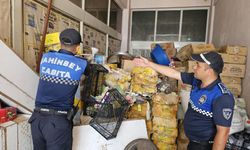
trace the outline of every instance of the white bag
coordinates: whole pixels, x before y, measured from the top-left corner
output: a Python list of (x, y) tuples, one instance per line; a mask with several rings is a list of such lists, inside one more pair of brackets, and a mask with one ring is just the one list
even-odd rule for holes
[(234, 111), (232, 121), (230, 129), (230, 133), (228, 134), (231, 134), (239, 132), (244, 130), (245, 122), (245, 118), (242, 118), (237, 107), (234, 109)]

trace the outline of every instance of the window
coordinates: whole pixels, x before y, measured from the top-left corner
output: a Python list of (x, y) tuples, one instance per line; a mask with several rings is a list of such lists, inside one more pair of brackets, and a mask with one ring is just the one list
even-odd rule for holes
[(107, 20), (108, 8), (108, 0), (85, 0), (85, 10), (100, 20), (104, 23), (107, 24)]
[(148, 11), (150, 10), (144, 11), (133, 11), (132, 14), (131, 40), (132, 41), (159, 41), (182, 42), (205, 42), (206, 38), (207, 28), (207, 21), (208, 9), (191, 10), (189, 9), (181, 9), (177, 10), (160, 10)]
[(207, 16), (207, 10), (184, 10), (183, 13), (182, 30), (181, 41), (185, 42), (190, 41), (201, 42), (205, 41), (206, 34)]
[(110, 17), (110, 24), (109, 22), (110, 27), (111, 27), (121, 33), (122, 16), (122, 9), (118, 6), (114, 0), (111, 1)]
[(156, 37), (156, 41), (178, 41), (179, 32), (180, 16), (180, 11), (160, 11), (158, 12), (157, 23), (157, 28)]
[(154, 37), (153, 38), (154, 33), (155, 15), (155, 11), (136, 11), (138, 12), (133, 12), (132, 19), (132, 38), (131, 36), (132, 41), (153, 41)]

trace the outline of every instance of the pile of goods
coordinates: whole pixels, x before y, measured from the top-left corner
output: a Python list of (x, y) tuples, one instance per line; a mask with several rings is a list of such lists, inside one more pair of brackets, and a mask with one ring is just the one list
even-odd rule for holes
[(132, 77), (131, 86), (132, 92), (140, 94), (152, 94), (157, 92), (157, 88), (156, 87), (158, 79), (158, 75), (157, 72), (150, 68), (146, 67), (136, 67), (131, 71)]

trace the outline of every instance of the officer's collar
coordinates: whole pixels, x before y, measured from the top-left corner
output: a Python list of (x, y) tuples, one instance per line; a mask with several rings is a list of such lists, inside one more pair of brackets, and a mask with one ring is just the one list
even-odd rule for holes
[(69, 51), (64, 49), (61, 49), (57, 52), (70, 55), (74, 55), (75, 54)]
[[(210, 84), (207, 86), (201, 89), (206, 89), (210, 90), (213, 89), (214, 86), (217, 85), (218, 82), (221, 82), (221, 80), (219, 76), (218, 77), (218, 78)], [(201, 84), (201, 82), (199, 86), (200, 88)]]

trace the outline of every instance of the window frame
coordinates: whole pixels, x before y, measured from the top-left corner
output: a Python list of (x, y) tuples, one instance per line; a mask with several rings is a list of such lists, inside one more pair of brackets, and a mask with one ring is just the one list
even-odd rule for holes
[[(191, 43), (207, 43), (209, 36), (208, 38), (210, 24), (209, 20), (210, 16), (210, 7), (192, 7), (188, 8), (175, 8), (149, 9), (133, 9), (130, 11), (130, 15), (129, 34), (129, 52), (132, 53), (133, 51), (133, 49), (150, 49), (151, 44), (154, 43), (159, 43), (174, 42), (175, 44), (175, 46), (178, 50), (178, 48)], [(205, 33), (205, 41), (198, 42), (196, 41), (185, 42), (181, 41), (182, 28), (183, 18), (183, 11), (185, 10), (207, 10), (206, 30)], [(178, 37), (178, 41), (156, 41), (157, 23), (157, 19), (159, 10), (160, 11), (180, 11), (179, 33)], [(133, 12), (137, 12), (139, 11), (155, 11), (155, 22), (153, 39), (155, 39), (152, 41), (132, 41), (132, 26)]]

